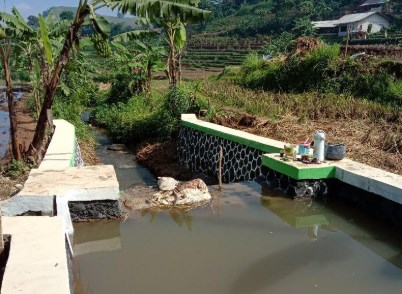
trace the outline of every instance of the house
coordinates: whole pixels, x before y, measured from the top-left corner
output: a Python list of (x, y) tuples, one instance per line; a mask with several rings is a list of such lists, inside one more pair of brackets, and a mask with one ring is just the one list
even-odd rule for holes
[(365, 32), (375, 33), (380, 31), (384, 28), (389, 28), (389, 20), (385, 16), (380, 13), (375, 11), (370, 12), (350, 14), (344, 16), (337, 20), (320, 21), (316, 21), (312, 22), (313, 26), (316, 30), (317, 34), (326, 35), (334, 35), (343, 36), (347, 35), (348, 27), (352, 33)]
[(357, 11), (361, 13), (366, 12), (370, 12), (374, 11), (378, 12), (387, 13), (391, 12), (389, 11), (390, 9), (389, 0), (367, 0), (357, 7)]

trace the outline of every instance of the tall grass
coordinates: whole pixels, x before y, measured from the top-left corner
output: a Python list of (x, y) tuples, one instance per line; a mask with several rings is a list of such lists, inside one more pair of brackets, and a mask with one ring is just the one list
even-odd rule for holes
[(357, 99), (350, 95), (342, 94), (316, 92), (294, 93), (284, 93), (247, 89), (228, 81), (205, 81), (204, 84), (202, 94), (211, 99), (211, 103), (216, 107), (217, 111), (232, 108), (255, 115), (265, 117), (271, 120), (275, 120), (281, 117), (289, 114), (297, 116), (300, 120), (337, 119), (363, 119), (380, 120), (397, 121), (402, 122), (402, 115), (400, 107), (384, 104), (361, 98)]
[[(402, 106), (402, 90), (400, 77), (396, 73), (402, 72), (402, 64), (384, 65), (381, 60), (357, 60), (351, 59), (343, 60), (340, 55), (340, 47), (336, 45), (322, 45), (315, 50), (304, 55), (300, 54), (284, 57), (278, 57), (268, 61), (261, 59), (257, 54), (251, 54), (244, 62), (241, 67), (240, 74), (237, 80), (239, 84), (247, 88), (268, 90), (276, 92), (299, 93), (315, 91), (325, 93), (341, 94), (365, 98), (374, 101)], [(226, 78), (223, 73), (222, 78)]]

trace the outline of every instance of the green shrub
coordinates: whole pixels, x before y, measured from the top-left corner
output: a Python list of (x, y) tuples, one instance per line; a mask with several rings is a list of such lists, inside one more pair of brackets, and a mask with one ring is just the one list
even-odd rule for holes
[(2, 172), (4, 176), (9, 177), (14, 179), (24, 174), (28, 171), (30, 170), (30, 166), (21, 161), (12, 160), (5, 168)]
[(135, 92), (135, 88), (133, 86), (133, 80), (131, 79), (129, 74), (125, 73), (117, 73), (113, 78), (111, 87), (107, 100), (108, 104), (112, 104), (120, 102), (126, 103)]
[(349, 59), (345, 61), (340, 57), (340, 45), (323, 45), (304, 56), (296, 55), (286, 58), (278, 58), (268, 61), (264, 61), (255, 54), (251, 55), (243, 62), (238, 83), (249, 88), (270, 90), (278, 92), (290, 92), (301, 93), (309, 91), (316, 91), (326, 93), (331, 93), (346, 94), (358, 97), (362, 97), (381, 102), (401, 105), (401, 97), (399, 76), (401, 71), (399, 63), (368, 61)]
[(167, 139), (178, 131), (180, 123), (180, 117), (182, 113), (191, 112), (198, 112), (201, 107), (205, 107), (205, 101), (201, 99), (197, 99), (195, 92), (197, 85), (196, 84), (186, 87), (171, 87), (165, 96), (159, 97), (156, 96), (151, 98), (143, 95), (132, 96), (127, 103), (119, 102), (110, 106), (104, 105), (96, 108), (94, 113), (95, 123), (105, 128), (107, 131), (109, 138), (113, 141), (128, 143), (136, 143), (145, 139), (152, 138)]

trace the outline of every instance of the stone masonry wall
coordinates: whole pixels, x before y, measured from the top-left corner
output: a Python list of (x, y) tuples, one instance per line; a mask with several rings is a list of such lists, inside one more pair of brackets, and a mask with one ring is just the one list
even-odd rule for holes
[(316, 180), (306, 181), (297, 181), (263, 166), (261, 160), (261, 156), (264, 152), (236, 142), (221, 138), (187, 127), (182, 126), (179, 134), (178, 147), (178, 153), (179, 163), (189, 168), (194, 172), (201, 172), (218, 178), (219, 145), (223, 148), (222, 168), (222, 182), (227, 183), (256, 180), (275, 189), (279, 189), (293, 197), (306, 197), (321, 196), (327, 194), (327, 186), (325, 182)]
[(78, 145), (78, 140), (76, 140), (75, 143), (76, 144), (75, 153), (74, 166), (77, 167), (83, 167), (85, 165), (84, 161), (82, 157), (82, 155), (79, 144)]
[(109, 219), (113, 219), (121, 217), (122, 213), (119, 201), (107, 200), (102, 201), (91, 201), (69, 202), (68, 204), (70, 212), (71, 220), (74, 222), (81, 222), (91, 220)]

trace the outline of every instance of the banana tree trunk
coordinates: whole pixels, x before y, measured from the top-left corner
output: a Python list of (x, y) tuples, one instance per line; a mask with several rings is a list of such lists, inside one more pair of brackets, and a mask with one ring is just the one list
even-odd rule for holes
[(21, 161), (21, 154), (19, 150), (19, 144), (17, 136), (17, 122), (15, 109), (14, 104), (12, 88), (12, 83), (10, 74), (9, 61), (8, 55), (5, 53), (2, 59), (5, 76), (6, 88), (6, 94), (8, 102), (9, 117), (10, 123), (11, 148), (12, 154), (14, 160)]
[(181, 49), (179, 49), (177, 61), (178, 67), (178, 77), (179, 85), (181, 84), (182, 80), (182, 56), (183, 50)]
[(169, 45), (169, 50), (168, 67), (168, 71), (170, 76), (169, 79), (171, 85), (176, 85), (177, 83), (176, 70), (176, 62), (174, 46), (174, 31), (172, 27), (168, 27), (167, 31), (168, 35)]
[(146, 91), (149, 98), (151, 95), (151, 90), (152, 72), (152, 65), (151, 61), (149, 61), (147, 62), (146, 79)]
[(71, 26), (65, 38), (63, 47), (59, 55), (58, 61), (51, 75), (49, 82), (45, 86), (45, 95), (41, 110), (39, 116), (34, 136), (31, 145), (30, 143), (29, 153), (36, 153), (39, 158), (41, 157), (42, 149), (46, 136), (47, 122), (48, 124), (47, 110), (51, 109), (52, 105), (54, 101), (57, 88), (60, 82), (60, 77), (63, 70), (68, 61), (71, 50), (73, 46), (78, 40), (78, 31), (84, 22), (85, 15), (77, 16), (74, 22)]

